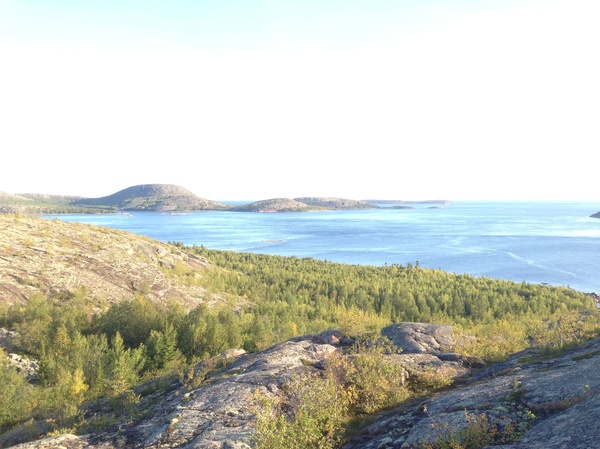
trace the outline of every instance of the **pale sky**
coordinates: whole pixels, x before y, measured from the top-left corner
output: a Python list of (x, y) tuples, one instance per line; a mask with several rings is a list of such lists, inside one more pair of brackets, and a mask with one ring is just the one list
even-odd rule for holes
[(44, 193), (101, 197), (133, 185), (152, 183), (177, 184), (202, 197), (217, 200), (253, 200), (277, 197), (332, 196), (357, 199), (540, 200), (600, 201), (597, 160), (600, 148), (600, 0), (177, 0), (0, 0), (0, 191), (12, 193)]

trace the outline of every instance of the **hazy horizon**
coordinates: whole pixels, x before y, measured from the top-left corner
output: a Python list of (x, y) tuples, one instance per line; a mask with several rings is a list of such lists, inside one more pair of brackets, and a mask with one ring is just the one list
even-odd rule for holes
[(3, 170), (0, 191), (102, 197), (136, 184), (177, 184), (204, 198), (259, 198), (326, 196), (355, 199), (599, 201), (595, 155), (600, 148), (600, 61), (593, 56), (600, 38), (600, 3), (594, 0), (408, 0), (404, 1), (312, 0), (296, 3), (256, 0), (148, 2), (0, 0), (0, 115)]

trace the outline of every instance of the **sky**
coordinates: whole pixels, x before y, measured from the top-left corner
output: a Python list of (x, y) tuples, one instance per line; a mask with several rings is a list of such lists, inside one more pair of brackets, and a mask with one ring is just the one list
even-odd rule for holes
[(153, 0), (0, 0), (0, 191), (11, 193), (40, 193), (101, 197), (133, 185), (154, 183), (177, 184), (202, 197), (215, 200), (255, 200), (279, 197), (328, 196), (356, 199), (396, 199), (600, 201), (597, 162), (600, 146), (600, 2), (593, 0)]

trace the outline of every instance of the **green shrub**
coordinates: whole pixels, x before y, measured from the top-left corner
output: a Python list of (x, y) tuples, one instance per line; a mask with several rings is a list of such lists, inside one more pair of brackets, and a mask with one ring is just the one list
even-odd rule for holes
[(30, 415), (35, 404), (34, 394), (32, 389), (23, 375), (19, 374), (15, 368), (8, 365), (4, 351), (0, 348), (0, 431), (4, 430), (26, 418)]
[(324, 449), (340, 447), (348, 423), (354, 418), (376, 412), (404, 401), (409, 397), (409, 390), (404, 385), (406, 373), (403, 367), (385, 354), (385, 348), (374, 344), (358, 347), (359, 352), (349, 355), (333, 354), (328, 358), (324, 372), (311, 369), (293, 377), (284, 387), (284, 394), (282, 398), (263, 401), (257, 413), (257, 425), (255, 433), (256, 448), (261, 449), (315, 448)]
[(339, 447), (343, 433), (343, 424), (347, 415), (346, 400), (342, 395), (333, 377), (326, 375), (318, 376), (313, 372), (294, 377), (284, 388), (286, 399), (274, 399), (263, 401), (257, 415), (255, 435), (256, 449), (332, 449)]
[(385, 354), (385, 349), (375, 344), (359, 347), (357, 353), (345, 356), (334, 354), (327, 360), (327, 371), (329, 375), (333, 376), (347, 402), (350, 412), (354, 417), (373, 413), (397, 404), (407, 399), (410, 393), (405, 383), (408, 374), (402, 365)]

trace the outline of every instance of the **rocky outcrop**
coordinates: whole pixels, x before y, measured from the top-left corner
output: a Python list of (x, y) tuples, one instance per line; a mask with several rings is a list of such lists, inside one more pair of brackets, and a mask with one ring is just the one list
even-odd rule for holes
[(212, 301), (203, 288), (185, 283), (167, 273), (175, 267), (193, 276), (202, 276), (202, 272), (210, 266), (206, 260), (177, 249), (172, 246), (145, 237), (100, 227), (59, 221), (7, 215), (0, 216), (0, 302), (12, 304), (25, 302), (31, 294), (37, 292), (50, 296), (70, 297), (83, 287), (91, 297), (102, 298), (111, 303), (130, 297), (136, 292), (142, 293), (149, 299), (156, 302), (175, 300), (190, 308), (198, 304)]
[(600, 212), (598, 212), (596, 213), (591, 215), (590, 217), (593, 218), (600, 218)]
[(226, 354), (217, 362), (199, 364), (192, 374), (155, 390), (150, 384), (139, 387), (138, 393), (144, 395), (144, 391), (155, 391), (142, 397), (138, 406), (148, 418), (132, 423), (120, 423), (102, 434), (83, 437), (68, 436), (61, 439), (47, 439), (17, 446), (22, 449), (71, 447), (106, 448), (120, 447), (141, 448), (164, 448), (169, 447), (192, 448), (252, 448), (254, 415), (258, 398), (270, 397), (277, 395), (283, 383), (290, 377), (299, 372), (313, 369), (336, 349), (337, 345), (323, 343), (319, 336), (307, 336), (293, 339), (256, 354), (234, 353)]
[(425, 353), (436, 354), (448, 352), (452, 350), (456, 343), (453, 336), (452, 326), (448, 325), (417, 323), (399, 323), (387, 327), (382, 330), (382, 335), (390, 339), (404, 353)]
[(25, 357), (15, 353), (9, 353), (7, 356), (8, 365), (14, 367), (18, 373), (21, 373), (29, 382), (34, 383), (38, 382), (39, 361)]
[(151, 434), (135, 436), (144, 440), (143, 447), (157, 447), (214, 448), (232, 447), (243, 448), (252, 446), (253, 421), (257, 398), (276, 395), (286, 379), (301, 371), (310, 369), (307, 365), (316, 364), (322, 361), (336, 349), (333, 345), (318, 343), (311, 339), (296, 339), (277, 345), (259, 354), (241, 356), (222, 371), (209, 379), (208, 385), (184, 394), (185, 405), (178, 404), (164, 419), (153, 418), (147, 427), (155, 429)]
[(18, 333), (0, 327), (0, 357), (6, 357), (6, 362), (17, 370), (17, 372), (23, 374), (29, 382), (34, 383), (38, 381), (39, 361), (12, 352), (18, 349), (14, 343)]
[(513, 356), (507, 361), (477, 372), (464, 384), (450, 391), (438, 394), (422, 402), (399, 408), (386, 414), (365, 429), (363, 433), (346, 444), (343, 449), (396, 448), (415, 448), (421, 443), (449, 437), (469, 426), (497, 434), (496, 444), (501, 443), (501, 436), (512, 435), (517, 440), (507, 444), (493, 446), (504, 449), (543, 449), (588, 448), (595, 447), (600, 439), (600, 428), (596, 425), (600, 417), (600, 378), (597, 374), (597, 368), (600, 363), (600, 339), (595, 339), (584, 346), (556, 358), (539, 357), (535, 352), (530, 350)]

